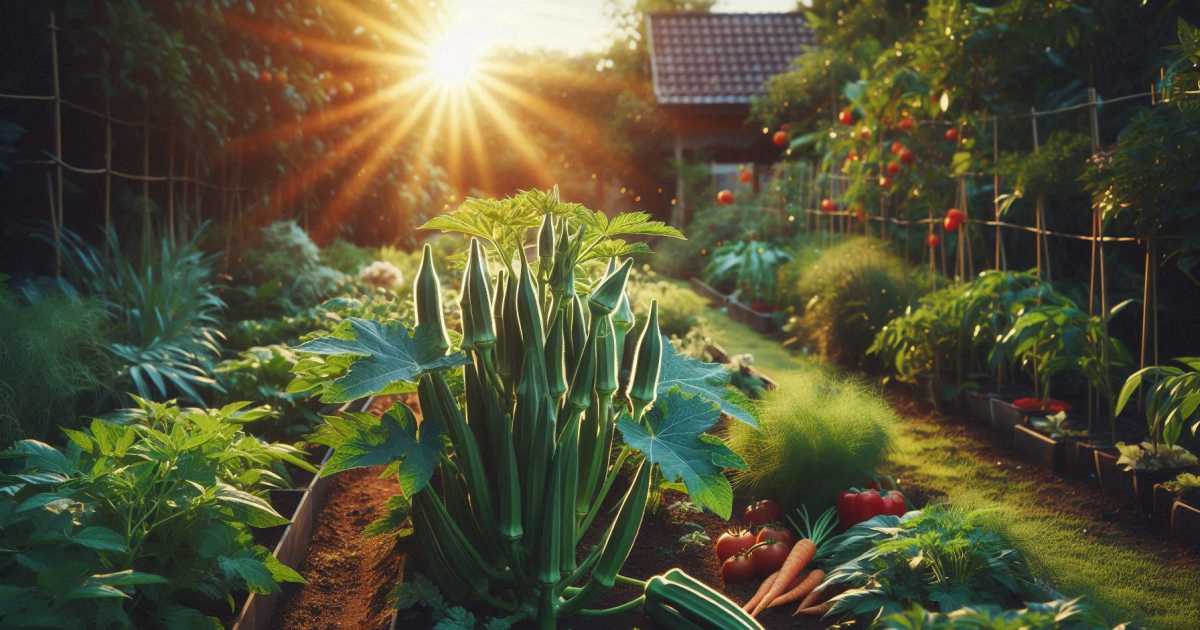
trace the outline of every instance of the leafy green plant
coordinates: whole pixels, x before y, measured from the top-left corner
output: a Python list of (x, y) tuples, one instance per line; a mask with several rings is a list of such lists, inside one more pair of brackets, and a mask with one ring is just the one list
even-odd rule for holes
[(732, 423), (726, 436), (731, 448), (752, 466), (734, 474), (734, 486), (754, 496), (777, 499), (788, 509), (804, 505), (816, 511), (834, 505), (838, 493), (873, 476), (876, 469), (884, 460), (889, 446), (890, 428), (896, 421), (895, 413), (875, 394), (854, 381), (835, 379), (814, 367), (804, 379), (787, 387), (767, 392), (759, 405), (759, 429)]
[(0, 318), (5, 324), (0, 330), (0, 448), (22, 438), (46, 439), (57, 424), (80, 414), (98, 411), (101, 402), (107, 399), (117, 366), (107, 351), (109, 324), (103, 303), (91, 298), (75, 298), (57, 291), (27, 291), (24, 300), (0, 285)]
[(212, 279), (212, 257), (200, 251), (195, 240), (176, 244), (170, 239), (161, 237), (155, 250), (148, 232), (144, 236), (144, 252), (136, 257), (125, 254), (115, 231), (108, 230), (104, 247), (95, 248), (68, 231), (64, 238), (64, 275), (74, 289), (103, 303), (113, 324), (113, 341), (107, 349), (122, 365), (120, 380), (130, 385), (140, 397), (164, 399), (176, 391), (197, 402), (202, 401), (201, 389), (220, 389), (210, 374), (212, 361), (220, 354), (220, 342), (224, 337), (218, 327), (220, 314), (225, 305), (217, 295)]
[(969, 606), (946, 612), (934, 612), (917, 605), (902, 613), (895, 613), (881, 619), (878, 626), (884, 630), (1008, 630), (1019, 628), (1023, 630), (1097, 630), (1107, 628), (1089, 621), (1087, 610), (1078, 598), (1069, 600), (1058, 599), (1045, 602), (1028, 602), (1025, 608), (1004, 610), (994, 606)]
[(1116, 463), (1128, 471), (1147, 470), (1168, 470), (1185, 468), (1195, 466), (1200, 463), (1200, 458), (1181, 446), (1173, 444), (1169, 445), (1147, 442), (1143, 442), (1139, 444), (1129, 444), (1119, 441), (1115, 446), (1120, 454)]
[(346, 275), (336, 269), (322, 264), (320, 249), (295, 221), (277, 221), (261, 229), (259, 245), (247, 252), (247, 264), (250, 279), (257, 283), (279, 283), (281, 289), (275, 300), (277, 305), (288, 313), (294, 314), (333, 296), (347, 281)]
[(903, 517), (879, 516), (853, 527), (827, 544), (828, 575), (820, 588), (845, 587), (845, 591), (832, 597), (831, 616), (870, 619), (903, 612), (915, 605), (952, 611), (968, 606), (986, 605), (1006, 608), (1023, 601), (1045, 601), (1052, 598), (1051, 591), (1036, 581), (1024, 559), (997, 531), (987, 525), (982, 512), (965, 512), (948, 506), (934, 506), (921, 511), (910, 512)]
[(1054, 414), (1036, 415), (1029, 418), (1030, 425), (1034, 428), (1052, 438), (1059, 439), (1085, 436), (1087, 432), (1086, 428), (1081, 427), (1069, 422), (1065, 410)]
[(753, 304), (774, 302), (776, 290), (776, 269), (792, 257), (786, 249), (765, 242), (753, 240), (726, 244), (714, 251), (711, 260), (706, 267), (703, 275), (708, 282), (719, 288), (727, 290), (737, 290), (740, 300)]
[(1200, 497), (1200, 475), (1197, 474), (1184, 472), (1179, 474), (1173, 479), (1162, 484), (1173, 494), (1193, 500), (1197, 497)]
[(320, 263), (348, 275), (356, 275), (364, 267), (368, 265), (376, 259), (374, 252), (369, 248), (361, 247), (341, 238), (337, 238), (324, 247), (320, 248), (319, 255)]
[(286, 391), (292, 379), (292, 369), (299, 359), (294, 350), (282, 344), (252, 347), (239, 353), (236, 357), (219, 363), (215, 368), (215, 374), (225, 391), (226, 400), (253, 400), (267, 406), (276, 417), (252, 425), (256, 434), (269, 436), (274, 439), (296, 440), (310, 433), (321, 421), (320, 415), (310, 405), (308, 395)]
[[(1072, 303), (1046, 304), (1027, 309), (1017, 317), (1012, 326), (998, 341), (989, 359), (995, 364), (1014, 362), (1026, 369), (1037, 386), (1037, 393), (1043, 398), (1050, 398), (1052, 382), (1065, 373), (1079, 373), (1098, 391), (1104, 412), (1111, 408), (1114, 399), (1113, 370), (1130, 362), (1129, 353), (1122, 343), (1107, 333), (1109, 321), (1132, 301), (1125, 301), (1113, 307), (1107, 314), (1090, 316)], [(1110, 428), (1115, 433), (1115, 417), (1110, 415)]]
[(857, 361), (863, 357), (876, 333), (925, 291), (924, 275), (887, 251), (885, 244), (877, 240), (861, 237), (846, 240), (829, 247), (822, 247), (806, 268), (781, 272), (795, 279), (793, 283), (784, 285), (781, 290), (800, 314), (787, 328), (797, 339), (810, 345), (823, 357)]
[[(296, 366), (297, 378), (332, 402), (415, 388), (423, 415), (420, 424), (406, 404), (396, 404), (382, 418), (354, 413), (330, 417), (313, 438), (334, 448), (323, 474), (382, 464), (399, 480), (403, 495), (396, 508), (409, 507), (421, 562), (440, 590), (456, 601), (479, 602), (547, 629), (573, 614), (610, 614), (641, 605), (641, 596), (614, 609), (594, 610), (586, 607), (620, 580), (650, 588), (647, 582), (618, 576), (643, 520), (653, 470), (682, 484), (695, 502), (727, 518), (732, 508), (732, 491), (722, 469), (745, 466), (721, 441), (704, 433), (717, 423), (722, 410), (753, 423), (748, 414), (723, 400), (722, 367), (704, 365), (677, 355), (660, 332), (655, 304), (636, 338), (628, 380), (623, 386), (618, 377), (634, 322), (625, 288), (632, 261), (611, 265), (583, 301), (575, 289), (588, 264), (643, 250), (644, 246), (624, 241), (622, 235), (678, 234), (641, 213), (610, 217), (558, 199), (556, 192), (530, 191), (505, 200), (469, 200), (455, 212), (430, 221), (428, 227), (473, 235), (462, 279), (462, 334), (460, 348), (452, 352), (443, 316), (442, 297), (431, 249), (427, 247), (414, 283), (415, 331), (400, 323), (351, 318), (329, 335), (313, 339), (296, 348), (316, 361)], [(577, 549), (625, 464), (637, 460), (632, 481), (599, 545), (580, 556)], [(539, 225), (537, 267), (526, 261), (526, 232)], [(347, 362), (345, 372), (334, 380), (322, 380), (321, 360)], [(463, 404), (451, 393), (446, 377), (461, 370), (464, 384)], [(482, 240), (500, 267), (494, 282)]]
[[(1170, 365), (1149, 366), (1136, 371), (1127, 378), (1118, 395), (1114, 412), (1120, 415), (1136, 391), (1147, 382), (1149, 391), (1145, 403), (1145, 414), (1149, 440), (1156, 448), (1160, 444), (1171, 447), (1177, 444), (1184, 428), (1196, 415), (1197, 409), (1200, 405), (1200, 357), (1181, 357), (1174, 360), (1183, 367)], [(1192, 434), (1200, 433), (1200, 420), (1190, 426)]]
[(189, 409), (137, 399), (138, 406), (122, 414), (121, 424), (95, 420), (84, 430), (66, 430), (70, 446), (64, 451), (34, 440), (19, 441), (2, 456), (18, 460), (21, 472), (4, 475), (0, 503), (0, 527), (10, 553), (0, 555), (5, 605), (0, 610), (5, 626), (43, 625), (89, 628), (97, 618), (104, 627), (209, 626), (216, 621), (193, 607), (200, 602), (231, 604), (234, 590), (277, 593), (281, 582), (301, 582), (301, 577), (252, 540), (250, 528), (287, 524), (262, 496), (268, 488), (289, 487), (284, 462), (315, 472), (293, 446), (265, 443), (242, 432), (243, 424), (265, 417), (267, 411), (237, 403), (215, 410)]
[(660, 326), (663, 335), (674, 338), (684, 338), (695, 329), (702, 329), (706, 321), (704, 317), (707, 307), (705, 299), (689, 288), (667, 280), (660, 279), (651, 273), (631, 273), (627, 289), (631, 307), (644, 312), (652, 301), (657, 301)]

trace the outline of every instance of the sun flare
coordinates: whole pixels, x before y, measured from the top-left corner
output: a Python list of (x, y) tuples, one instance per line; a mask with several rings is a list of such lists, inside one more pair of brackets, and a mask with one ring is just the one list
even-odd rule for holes
[(469, 88), (479, 80), (494, 32), (474, 20), (459, 16), (448, 23), (442, 32), (426, 46), (425, 75), (434, 84), (447, 89), (462, 89)]

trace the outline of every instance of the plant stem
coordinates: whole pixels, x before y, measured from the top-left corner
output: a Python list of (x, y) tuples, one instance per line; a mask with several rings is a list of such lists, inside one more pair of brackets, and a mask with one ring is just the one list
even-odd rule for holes
[(645, 598), (644, 594), (637, 597), (622, 604), (612, 607), (604, 609), (582, 609), (577, 612), (581, 616), (589, 616), (593, 617), (620, 614), (634, 610), (643, 605)]
[(646, 586), (646, 581), (633, 578), (619, 574), (615, 576), (616, 583), (624, 585), (633, 586), (644, 589)]
[(591, 508), (577, 530), (577, 538), (581, 538), (587, 532), (594, 520), (598, 515), (605, 498), (610, 490), (624, 463), (632, 451), (628, 446), (623, 446), (616, 460), (610, 469), (596, 497), (595, 497)]

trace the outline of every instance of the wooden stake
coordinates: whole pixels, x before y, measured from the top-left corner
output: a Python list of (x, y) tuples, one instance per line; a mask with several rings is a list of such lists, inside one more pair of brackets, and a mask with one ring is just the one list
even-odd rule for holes
[(63, 208), (64, 170), (62, 164), (64, 160), (63, 150), (62, 111), (61, 81), (60, 76), (56, 15), (51, 11), (50, 18), (50, 27), (52, 62), (52, 73), (54, 104), (54, 122), (56, 186), (51, 202), (52, 226), (55, 242), (55, 271), (56, 277), (61, 277), (62, 267), (61, 244), (62, 217), (64, 216)]
[(106, 92), (105, 103), (105, 165), (104, 188), (104, 216), (106, 233), (113, 228), (111, 212), (112, 180), (113, 126), (111, 116), (111, 98)]

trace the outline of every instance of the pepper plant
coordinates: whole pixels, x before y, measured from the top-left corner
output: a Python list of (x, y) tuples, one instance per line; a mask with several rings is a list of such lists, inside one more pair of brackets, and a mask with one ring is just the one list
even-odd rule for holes
[[(400, 402), (380, 417), (351, 413), (328, 418), (316, 438), (335, 449), (322, 475), (378, 464), (398, 480), (403, 494), (392, 503), (410, 516), (419, 559), (440, 590), (454, 600), (478, 602), (505, 612), (507, 622), (531, 621), (548, 630), (566, 616), (615, 614), (641, 606), (649, 599), (661, 607), (665, 591), (673, 609), (705, 627), (757, 627), (736, 605), (677, 574), (669, 588), (619, 574), (640, 529), (655, 469), (668, 481), (681, 481), (695, 503), (728, 518), (733, 493), (722, 469), (745, 467), (740, 457), (708, 433), (723, 411), (746, 423), (754, 420), (723, 397), (728, 376), (722, 368), (681, 357), (660, 333), (656, 303), (638, 327), (624, 287), (633, 261), (616, 259), (646, 248), (621, 238), (630, 235), (682, 236), (676, 231), (638, 212), (609, 216), (558, 200), (557, 192), (530, 191), (505, 200), (468, 200), (456, 212), (432, 220), (426, 227), (471, 235), (461, 285), (461, 341), (454, 348), (444, 322), (441, 288), (431, 251), (427, 246), (414, 285), (416, 327), (351, 318), (330, 336), (309, 340), (297, 348), (315, 358), (298, 366), (298, 378), (330, 402), (415, 389), (422, 417)], [(597, 544), (583, 550), (580, 544), (627, 465), (634, 470), (629, 485)], [(647, 593), (612, 609), (591, 609), (598, 597), (619, 582), (642, 586)], [(320, 360), (350, 363), (339, 378), (322, 382), (303, 366), (321, 373)], [(577, 290), (588, 270), (608, 260), (608, 269), (583, 297)], [(463, 386), (461, 401), (449, 384), (460, 373)], [(536, 242), (526, 243), (526, 234), (537, 227)], [(526, 249), (536, 249), (536, 263), (527, 261)]]

